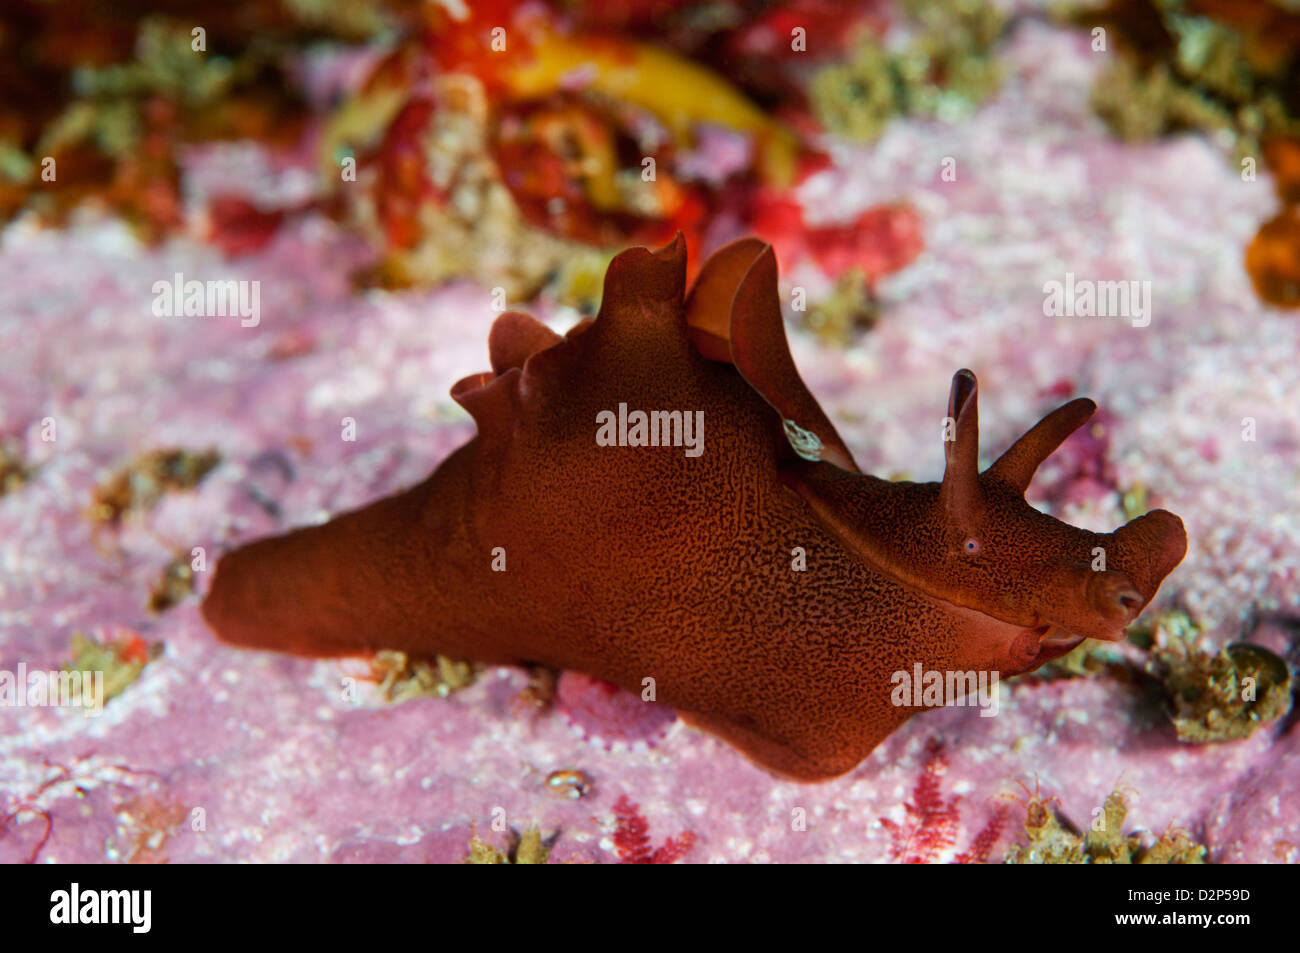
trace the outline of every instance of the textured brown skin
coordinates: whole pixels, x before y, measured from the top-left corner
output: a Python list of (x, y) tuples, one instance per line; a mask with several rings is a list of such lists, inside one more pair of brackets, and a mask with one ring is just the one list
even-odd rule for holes
[[(480, 431), (417, 487), (326, 523), (246, 546), (223, 557), (201, 612), (219, 637), (232, 644), (317, 656), (355, 655), (384, 648), (498, 664), (537, 664), (585, 672), (639, 693), (650, 676), (660, 700), (778, 774), (816, 781), (847, 772), (918, 709), (891, 704), (892, 673), (914, 669), (1024, 673), (1069, 650), (1084, 635), (1117, 640), (1186, 552), (1179, 518), (1158, 510), (1109, 535), (1078, 530), (1035, 510), (1022, 497), (1034, 470), (1095, 408), (1078, 399), (1045, 418), (982, 475), (977, 473), (976, 381), (968, 370), (955, 374), (948, 412), (956, 423), (943, 484), (891, 483), (863, 474), (794, 369), (780, 320), (775, 259), (769, 247), (751, 238), (734, 243), (710, 258), (685, 302), (685, 245), (679, 240), (658, 253), (633, 248), (610, 264), (600, 316), (559, 337), (524, 314), (498, 318), (488, 342), (494, 372), (461, 380), (452, 394), (474, 417)], [(705, 451), (691, 459), (678, 447), (599, 447), (596, 416), (622, 401), (634, 410), (704, 410)], [(794, 453), (783, 419), (820, 439), (816, 462)], [(506, 550), (506, 572), (492, 571), (494, 547)], [(1094, 546), (1105, 549), (1106, 572), (1093, 572)], [(793, 548), (806, 550), (807, 571), (793, 570)]]

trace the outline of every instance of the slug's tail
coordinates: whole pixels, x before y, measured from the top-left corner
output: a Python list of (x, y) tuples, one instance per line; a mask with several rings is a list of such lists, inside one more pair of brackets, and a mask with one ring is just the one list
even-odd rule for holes
[(415, 650), (427, 644), (429, 633), (416, 622), (434, 617), (436, 592), (427, 584), (429, 553), (419, 532), (426, 484), (327, 522), (244, 546), (220, 558), (211, 587), (200, 608), (205, 621), (221, 640), (233, 645), (311, 656), (339, 656), (367, 654), (384, 648)]

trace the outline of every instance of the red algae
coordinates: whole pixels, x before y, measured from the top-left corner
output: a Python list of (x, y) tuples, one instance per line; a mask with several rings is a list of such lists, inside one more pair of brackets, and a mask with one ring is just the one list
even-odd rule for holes
[(624, 793), (614, 805), (616, 828), (612, 838), (621, 862), (627, 864), (672, 864), (686, 856), (694, 846), (697, 838), (693, 832), (687, 831), (679, 835), (667, 838), (663, 844), (657, 848), (652, 846), (647, 819), (640, 813), (637, 805)]
[[(943, 855), (955, 845), (962, 826), (960, 818), (960, 795), (942, 796), (942, 780), (950, 768), (943, 741), (932, 737), (926, 744), (924, 761), (908, 801), (904, 802), (905, 820), (900, 823), (884, 817), (878, 819), (890, 838), (888, 860), (906, 864), (925, 864), (942, 862)], [(1001, 838), (1007, 822), (1009, 813), (1005, 805), (999, 805), (989, 819), (972, 840), (969, 847), (955, 856), (952, 862), (959, 864), (985, 863)]]

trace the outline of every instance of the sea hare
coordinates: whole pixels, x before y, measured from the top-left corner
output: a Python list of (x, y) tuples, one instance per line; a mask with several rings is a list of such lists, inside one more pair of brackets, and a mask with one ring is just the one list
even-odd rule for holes
[(895, 673), (911, 671), (1024, 673), (1071, 650), (1085, 637), (1118, 641), (1186, 552), (1186, 535), (1178, 517), (1157, 509), (1106, 535), (1075, 528), (1029, 507), (1023, 495), (1038, 465), (1095, 411), (1092, 401), (1076, 398), (1045, 417), (981, 474), (978, 470), (977, 381), (968, 369), (955, 373), (944, 423), (946, 467), (942, 483), (891, 482), (864, 474), (799, 376), (788, 349), (779, 303), (776, 259), (769, 245), (742, 239), (712, 255), (687, 294), (685, 244), (680, 238), (657, 253), (639, 247), (617, 255), (607, 271), (600, 314), (560, 336), (525, 314), (509, 312), (496, 319), (488, 340), (492, 370), (459, 380), (451, 394), (476, 420), (478, 433), (417, 486), (325, 523), (241, 547), (223, 557), (201, 611), (214, 632), (230, 644), (316, 656), (354, 655), (385, 649), (494, 664), (532, 664), (579, 671), (673, 706), (689, 723), (718, 735), (770, 770), (796, 779), (819, 780), (845, 773), (924, 705), (895, 697)]

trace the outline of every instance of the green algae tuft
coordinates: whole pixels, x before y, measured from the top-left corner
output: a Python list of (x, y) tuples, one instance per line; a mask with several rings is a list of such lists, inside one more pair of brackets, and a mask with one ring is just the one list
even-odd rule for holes
[(1003, 862), (1012, 864), (1205, 864), (1206, 847), (1196, 842), (1186, 830), (1172, 827), (1153, 841), (1139, 833), (1123, 834), (1123, 824), (1128, 812), (1127, 793), (1117, 788), (1094, 813), (1089, 830), (1081, 834), (1058, 816), (1053, 807), (1056, 798), (1042, 798), (1037, 790), (1031, 793), (1026, 789), (1024, 832), (1028, 842), (1011, 848)]
[(555, 841), (559, 837), (558, 832), (549, 839), (542, 839), (540, 828), (533, 824), (522, 835), (511, 828), (509, 835), (509, 842), (505, 850), (498, 849), (474, 835), (469, 842), (469, 853), (463, 862), (467, 864), (546, 864)]
[(473, 666), (469, 663), (453, 660), (440, 655), (431, 660), (411, 657), (405, 652), (393, 650), (380, 650), (371, 660), (371, 674), (379, 684), (379, 691), (386, 701), (395, 704), (422, 697), (445, 697), (473, 683), (475, 676)]
[(886, 45), (880, 38), (870, 34), (861, 39), (847, 61), (820, 70), (811, 78), (810, 97), (816, 116), (826, 129), (851, 140), (870, 141), (878, 137), (893, 117), (914, 116), (953, 122), (963, 119), (1000, 87), (1001, 73), (992, 51), (1003, 31), (1005, 15), (984, 0), (957, 0), (951, 3), (934, 0), (908, 0), (902, 4), (912, 32), (909, 41), (899, 50)]

